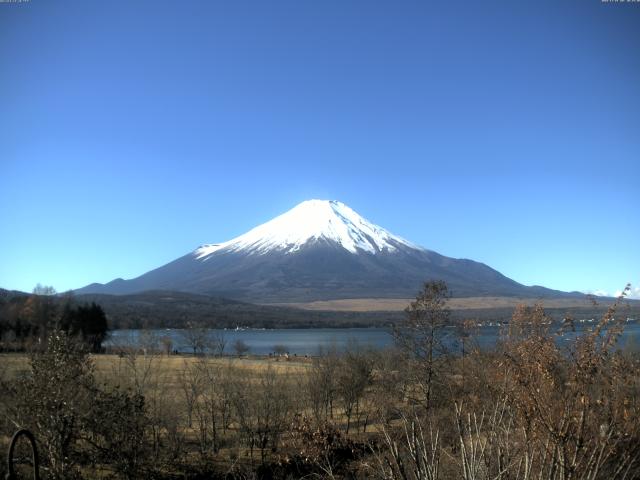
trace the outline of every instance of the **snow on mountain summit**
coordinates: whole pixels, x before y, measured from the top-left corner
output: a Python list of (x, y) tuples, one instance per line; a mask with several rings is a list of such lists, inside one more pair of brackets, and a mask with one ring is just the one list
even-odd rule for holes
[(316, 200), (308, 200), (299, 204), (292, 209), (268, 222), (258, 226), (246, 233), (227, 242), (216, 244), (204, 245), (193, 252), (197, 259), (205, 259), (213, 253), (222, 250), (232, 252), (242, 252), (262, 254), (275, 250), (290, 253), (296, 252), (304, 245), (311, 241), (324, 240), (337, 243), (351, 253), (365, 252), (374, 254), (385, 251), (392, 252), (403, 246), (415, 249), (420, 248), (372, 223), (362, 217), (346, 205), (338, 201)]

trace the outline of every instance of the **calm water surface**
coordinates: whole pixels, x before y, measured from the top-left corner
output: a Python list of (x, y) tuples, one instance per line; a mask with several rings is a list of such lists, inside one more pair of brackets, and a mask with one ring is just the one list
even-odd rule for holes
[[(251, 354), (266, 355), (274, 351), (275, 345), (283, 345), (291, 355), (315, 355), (322, 351), (334, 348), (340, 351), (353, 344), (363, 347), (382, 349), (393, 346), (393, 338), (390, 329), (377, 328), (329, 329), (321, 329), (225, 330), (208, 330), (211, 335), (223, 335), (226, 342), (225, 354), (233, 354), (234, 341), (241, 340), (249, 346)], [(191, 352), (184, 330), (176, 329), (161, 329), (157, 330), (114, 330), (105, 345), (113, 347), (159, 343), (162, 337), (170, 338), (174, 349), (186, 353)], [(622, 348), (626, 346), (636, 349), (640, 348), (640, 322), (628, 322), (618, 345)], [(478, 329), (477, 342), (481, 348), (489, 348), (496, 344), (501, 327), (486, 326)], [(445, 342), (452, 350), (460, 348), (454, 329), (445, 329)], [(573, 333), (566, 334), (560, 341), (566, 343), (592, 325), (583, 324)]]

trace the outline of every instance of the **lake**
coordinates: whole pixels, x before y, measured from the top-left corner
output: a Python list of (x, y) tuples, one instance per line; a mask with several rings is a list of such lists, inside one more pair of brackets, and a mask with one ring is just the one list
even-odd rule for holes
[[(378, 349), (384, 349), (393, 346), (393, 339), (390, 328), (354, 328), (348, 329), (329, 328), (325, 329), (280, 329), (266, 330), (254, 329), (224, 330), (212, 329), (208, 331), (211, 335), (223, 335), (226, 342), (225, 354), (233, 354), (233, 343), (241, 339), (250, 349), (249, 354), (266, 355), (274, 351), (275, 345), (281, 345), (292, 355), (317, 355), (321, 349), (325, 351), (334, 348), (341, 352), (351, 344)], [(157, 329), (155, 330), (116, 330), (111, 332), (110, 337), (104, 344), (105, 347), (113, 347), (159, 343), (160, 339), (164, 337), (171, 339), (172, 347), (182, 353), (190, 353), (191, 349), (184, 330), (176, 329)], [(640, 346), (640, 322), (633, 321), (627, 323), (623, 334), (619, 341), (619, 348), (627, 346), (636, 349)], [(489, 348), (496, 344), (501, 328), (497, 326), (478, 327), (476, 340), (481, 348)], [(453, 328), (444, 329), (445, 343), (452, 349), (459, 349), (459, 344)], [(567, 342), (593, 325), (587, 322), (578, 326), (576, 332), (565, 334), (561, 341)]]

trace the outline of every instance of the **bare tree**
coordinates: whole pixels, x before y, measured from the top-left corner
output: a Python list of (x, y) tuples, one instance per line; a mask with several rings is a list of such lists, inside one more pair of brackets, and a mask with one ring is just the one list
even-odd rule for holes
[(27, 321), (21, 330), (23, 330), (22, 335), (30, 337), (30, 341), (44, 341), (49, 331), (56, 328), (56, 324), (59, 318), (59, 308), (58, 304), (55, 300), (56, 290), (52, 287), (39, 284), (33, 289), (33, 294), (25, 302), (21, 312), (20, 317)]
[(246, 353), (250, 351), (250, 347), (243, 340), (239, 339), (238, 339), (234, 342), (233, 347), (235, 351), (238, 356), (242, 356), (246, 354)]
[(269, 447), (273, 450), (277, 449), (281, 435), (285, 430), (290, 419), (291, 411), (291, 403), (289, 397), (287, 379), (286, 375), (278, 374), (270, 367), (258, 374), (257, 382), (250, 382), (246, 381), (238, 384), (233, 400), (234, 407), (245, 443), (249, 447), (252, 458), (254, 449), (259, 449), (263, 464), (266, 459), (266, 454)]
[(214, 332), (210, 331), (207, 341), (208, 346), (210, 350), (214, 356), (223, 356), (227, 343), (227, 339), (222, 331), (216, 331)]
[(200, 382), (198, 400), (195, 404), (195, 415), (198, 421), (200, 450), (203, 455), (210, 450), (217, 453), (220, 442), (220, 433), (226, 431), (229, 420), (231, 404), (229, 396), (228, 380), (236, 375), (232, 366), (203, 357), (193, 365), (198, 371)]
[(339, 365), (339, 360), (335, 348), (325, 353), (321, 351), (318, 356), (314, 357), (306, 378), (306, 389), (312, 411), (317, 423), (322, 424), (327, 422), (328, 418), (333, 416), (333, 407), (337, 392), (336, 378)]
[(144, 399), (145, 411), (148, 417), (147, 428), (151, 442), (151, 449), (153, 456), (157, 459), (160, 454), (163, 433), (171, 430), (171, 425), (176, 423), (176, 418), (178, 414), (175, 409), (170, 408), (170, 403), (175, 401), (172, 397), (167, 395), (164, 387), (167, 383), (167, 369), (163, 367), (163, 357), (158, 354), (158, 337), (151, 332), (142, 332), (138, 337), (131, 335), (119, 341), (118, 361), (113, 364), (111, 377), (109, 378), (116, 386), (127, 387), (140, 397)]
[(286, 346), (281, 344), (277, 344), (273, 346), (273, 350), (276, 355), (281, 356), (287, 353), (288, 350)]
[(185, 328), (181, 332), (184, 343), (192, 350), (194, 355), (204, 354), (207, 348), (208, 334), (208, 329), (202, 325), (191, 322), (188, 322)]
[(185, 360), (183, 368), (179, 375), (179, 385), (184, 397), (186, 409), (188, 427), (191, 428), (193, 420), (193, 413), (195, 406), (197, 403), (203, 387), (202, 369)]
[(160, 342), (162, 346), (163, 350), (166, 355), (170, 355), (172, 353), (173, 349), (173, 340), (170, 336), (166, 335), (160, 338)]
[(443, 329), (449, 322), (450, 312), (446, 305), (449, 296), (446, 284), (442, 281), (425, 282), (423, 289), (405, 311), (406, 315), (404, 320), (394, 330), (394, 336), (397, 344), (416, 365), (416, 381), (422, 392), (420, 401), (428, 410), (431, 406), (434, 382), (437, 374), (437, 358), (445, 353), (443, 338)]
[(131, 333), (118, 339), (116, 349), (118, 353), (118, 361), (112, 365), (112, 379), (117, 385), (126, 386), (132, 389), (139, 395), (144, 396), (147, 391), (152, 380), (153, 369), (157, 359), (155, 353), (156, 337), (149, 332), (141, 332), (138, 338)]
[(360, 403), (362, 398), (365, 394), (366, 388), (372, 383), (373, 363), (370, 355), (356, 347), (352, 346), (343, 356), (340, 362), (340, 366), (337, 373), (336, 385), (338, 394), (342, 400), (344, 411), (347, 418), (346, 432), (348, 435), (353, 416), (360, 417)]

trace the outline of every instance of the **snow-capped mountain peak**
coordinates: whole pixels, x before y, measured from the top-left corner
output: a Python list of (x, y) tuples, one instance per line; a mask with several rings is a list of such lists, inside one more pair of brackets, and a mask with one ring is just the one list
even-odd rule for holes
[(309, 242), (325, 240), (336, 243), (351, 253), (365, 252), (371, 254), (383, 252), (392, 252), (403, 246), (415, 249), (420, 248), (405, 240), (370, 222), (343, 203), (337, 201), (317, 200), (309, 200), (301, 203), (285, 213), (227, 242), (216, 244), (204, 245), (194, 251), (195, 258), (205, 259), (215, 252), (222, 250), (230, 252), (241, 252), (261, 254), (276, 250), (286, 253), (293, 253)]
[(526, 287), (481, 263), (466, 259), (451, 258), (417, 246), (366, 220), (344, 204), (336, 201), (309, 200), (298, 205), (289, 211), (227, 242), (203, 246), (160, 267), (129, 280), (116, 280), (103, 285), (93, 284), (77, 291), (81, 293), (128, 294), (156, 290), (185, 292), (223, 297), (244, 301), (266, 303), (279, 303), (342, 299), (409, 298), (428, 280), (443, 280), (459, 296), (518, 296), (524, 298), (554, 297), (572, 295), (539, 287)]

